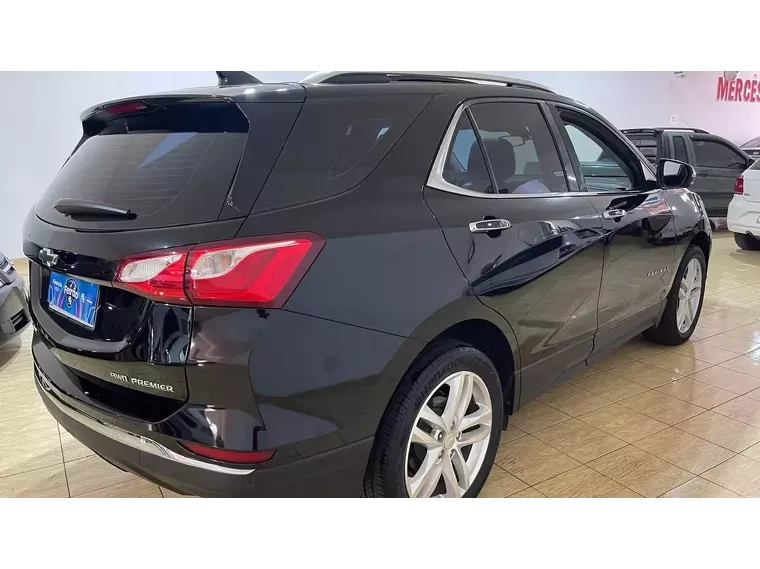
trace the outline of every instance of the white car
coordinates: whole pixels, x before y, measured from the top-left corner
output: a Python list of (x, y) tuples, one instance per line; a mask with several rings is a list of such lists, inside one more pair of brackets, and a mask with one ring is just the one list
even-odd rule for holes
[(727, 220), (728, 230), (734, 233), (736, 244), (741, 248), (747, 250), (760, 250), (760, 161), (757, 161), (740, 176), (736, 179), (733, 198), (728, 207)]

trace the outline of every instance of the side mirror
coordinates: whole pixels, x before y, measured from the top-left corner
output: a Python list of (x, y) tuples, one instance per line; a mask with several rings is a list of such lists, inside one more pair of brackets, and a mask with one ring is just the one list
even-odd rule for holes
[(657, 165), (657, 181), (661, 189), (666, 189), (687, 188), (691, 186), (695, 176), (695, 172), (692, 166), (686, 163), (680, 161), (667, 159), (661, 159)]

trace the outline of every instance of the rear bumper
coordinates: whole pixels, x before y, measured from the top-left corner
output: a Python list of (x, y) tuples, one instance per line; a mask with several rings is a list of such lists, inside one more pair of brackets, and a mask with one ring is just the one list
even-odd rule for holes
[(729, 231), (736, 233), (750, 234), (756, 237), (760, 237), (760, 202), (752, 202), (748, 201), (742, 197), (735, 196), (729, 204), (727, 218), (727, 224)]
[(199, 460), (176, 452), (155, 440), (128, 431), (86, 413), (54, 385), (35, 363), (36, 386), (48, 410), (67, 431), (106, 460), (118, 467), (134, 473), (179, 493), (211, 497), (355, 497), (361, 496), (363, 477), (372, 443), (370, 438), (309, 458), (274, 467), (246, 468), (235, 468)]
[(24, 288), (24, 281), (21, 277), (17, 277), (12, 283), (0, 285), (0, 345), (4, 344), (21, 333), (30, 322), (30, 316), (27, 298)]

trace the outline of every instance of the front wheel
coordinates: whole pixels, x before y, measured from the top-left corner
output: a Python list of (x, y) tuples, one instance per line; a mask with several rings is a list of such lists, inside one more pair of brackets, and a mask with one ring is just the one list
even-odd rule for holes
[(697, 324), (702, 306), (706, 276), (706, 262), (703, 251), (697, 245), (691, 245), (687, 250), (679, 266), (659, 324), (645, 331), (645, 336), (649, 339), (659, 343), (671, 345), (679, 345), (688, 340)]
[(760, 241), (751, 235), (739, 233), (734, 233), (735, 242), (741, 249), (746, 250), (760, 250)]
[(498, 374), (489, 358), (471, 346), (459, 343), (451, 343), (434, 348), (407, 373), (393, 397), (384, 415), (376, 437), (365, 481), (365, 495), (372, 497), (475, 497), (485, 483), (493, 463), (498, 446), (503, 415), (501, 387)]

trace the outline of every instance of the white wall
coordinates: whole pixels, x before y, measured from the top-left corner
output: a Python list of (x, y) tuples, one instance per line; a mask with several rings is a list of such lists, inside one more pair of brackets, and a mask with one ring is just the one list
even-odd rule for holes
[(40, 64), (24, 65), (0, 64), (0, 207), (3, 215), (0, 221), (0, 251), (12, 258), (21, 256), (21, 228), (26, 215), (61, 167), (83, 132), (78, 114), (90, 106), (113, 99), (195, 86), (216, 84), (215, 64), (153, 65), (100, 64), (96, 65)]

